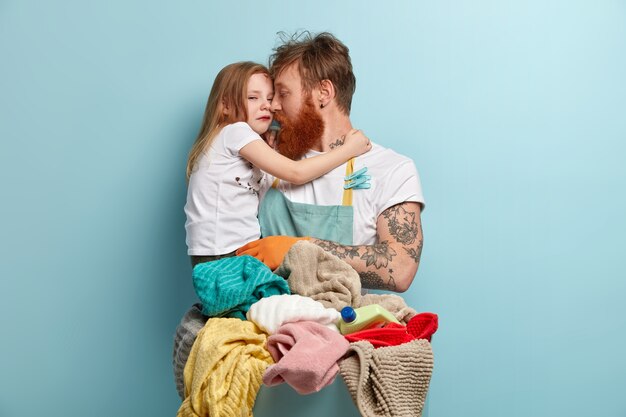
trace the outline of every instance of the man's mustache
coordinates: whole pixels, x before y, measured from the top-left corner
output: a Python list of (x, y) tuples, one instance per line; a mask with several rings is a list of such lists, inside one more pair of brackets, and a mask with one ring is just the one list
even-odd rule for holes
[(275, 119), (281, 125), (278, 137), (277, 151), (290, 159), (297, 160), (303, 156), (313, 147), (319, 144), (324, 130), (324, 122), (320, 115), (317, 113), (311, 100), (304, 101), (298, 114), (291, 120), (282, 113), (279, 112), (275, 113)]

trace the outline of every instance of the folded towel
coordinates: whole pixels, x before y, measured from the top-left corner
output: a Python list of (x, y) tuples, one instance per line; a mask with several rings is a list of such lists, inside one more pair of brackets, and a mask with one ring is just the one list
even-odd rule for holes
[(191, 349), (199, 331), (203, 328), (208, 319), (208, 317), (202, 315), (201, 311), (202, 307), (201, 304), (194, 304), (186, 313), (177, 327), (174, 338), (173, 361), (174, 374), (177, 391), (181, 399), (184, 399), (184, 380), (183, 376), (184, 368), (189, 356)]
[(430, 343), (424, 339), (418, 339), (401, 345), (376, 349), (369, 342), (361, 341), (350, 344), (347, 358), (339, 362), (341, 374), (356, 405), (363, 417), (376, 417), (380, 416), (391, 417), (417, 417), (421, 415), (433, 368), (433, 356)]
[(274, 295), (290, 293), (287, 283), (280, 277), (274, 274), (260, 261), (248, 255), (220, 259), (215, 261), (197, 264), (193, 270), (193, 282), (195, 290), (203, 305), (203, 314), (210, 317), (233, 317), (245, 320), (245, 314), (251, 305), (262, 298)]
[(300, 394), (309, 394), (318, 391), (333, 382), (339, 369), (337, 362), (345, 353), (348, 348), (349, 344), (340, 334), (324, 326), (314, 322), (303, 321), (282, 325), (275, 334), (269, 337), (267, 347), (277, 364), (268, 367), (263, 376), (264, 384), (271, 386), (286, 382)]
[(393, 314), (401, 323), (406, 324), (417, 312), (408, 306), (400, 296), (392, 294), (373, 294), (361, 295), (361, 282), (358, 273), (349, 265), (334, 255), (307, 241), (300, 241), (293, 245), (275, 273), (286, 278), (292, 293), (310, 297), (320, 302), (325, 306), (339, 310), (346, 306), (359, 307), (372, 304), (379, 304)]
[(273, 363), (271, 356), (264, 346), (268, 337), (254, 323), (234, 318), (213, 318), (208, 320), (205, 326), (201, 329), (193, 346), (184, 370), (185, 398), (178, 411), (177, 417), (252, 417), (252, 409), (262, 380), (262, 376), (267, 366)]
[(297, 295), (288, 295), (284, 294), (263, 298), (251, 306), (246, 314), (247, 319), (253, 321), (263, 330), (270, 334), (274, 334), (283, 324), (302, 321), (316, 322), (338, 332), (336, 324), (341, 316), (337, 310), (330, 308), (325, 308), (321, 303), (310, 298)]

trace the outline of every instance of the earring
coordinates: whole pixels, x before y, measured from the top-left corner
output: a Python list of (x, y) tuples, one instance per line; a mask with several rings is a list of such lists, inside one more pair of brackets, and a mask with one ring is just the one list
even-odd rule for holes
[(324, 104), (322, 103), (320, 103), (320, 109), (324, 108)]

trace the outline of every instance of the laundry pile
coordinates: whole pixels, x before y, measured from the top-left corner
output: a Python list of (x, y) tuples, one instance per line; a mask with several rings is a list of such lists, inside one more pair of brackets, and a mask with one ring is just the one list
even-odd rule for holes
[[(341, 374), (356, 405), (363, 416), (420, 416), (427, 393), (433, 366), (433, 353), (429, 342), (432, 335), (437, 329), (437, 315), (430, 313), (418, 313), (407, 305), (399, 295), (362, 294), (359, 276), (348, 264), (306, 240), (292, 246), (279, 268), (273, 273), (261, 262), (249, 256), (234, 257), (196, 265), (193, 272), (194, 287), (202, 303), (194, 305), (185, 315), (176, 330), (174, 343), (173, 362), (177, 389), (183, 401), (177, 416), (252, 416), (252, 409), (261, 383), (270, 386), (286, 383), (301, 395), (317, 392), (334, 381), (337, 373)], [(360, 307), (376, 303), (393, 314), (400, 324), (391, 323), (381, 328), (363, 330), (345, 335), (340, 334), (336, 324), (340, 318), (339, 310), (346, 306)]]

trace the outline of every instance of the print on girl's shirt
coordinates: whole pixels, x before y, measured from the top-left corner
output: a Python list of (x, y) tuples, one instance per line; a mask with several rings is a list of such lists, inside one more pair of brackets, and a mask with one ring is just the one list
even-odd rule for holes
[(245, 184), (241, 183), (241, 177), (237, 176), (235, 179), (236, 183), (241, 187), (245, 188), (251, 193), (258, 196), (259, 191), (264, 175), (262, 171), (258, 168), (249, 163), (247, 167), (251, 170), (252, 174), (250, 178), (250, 181)]

